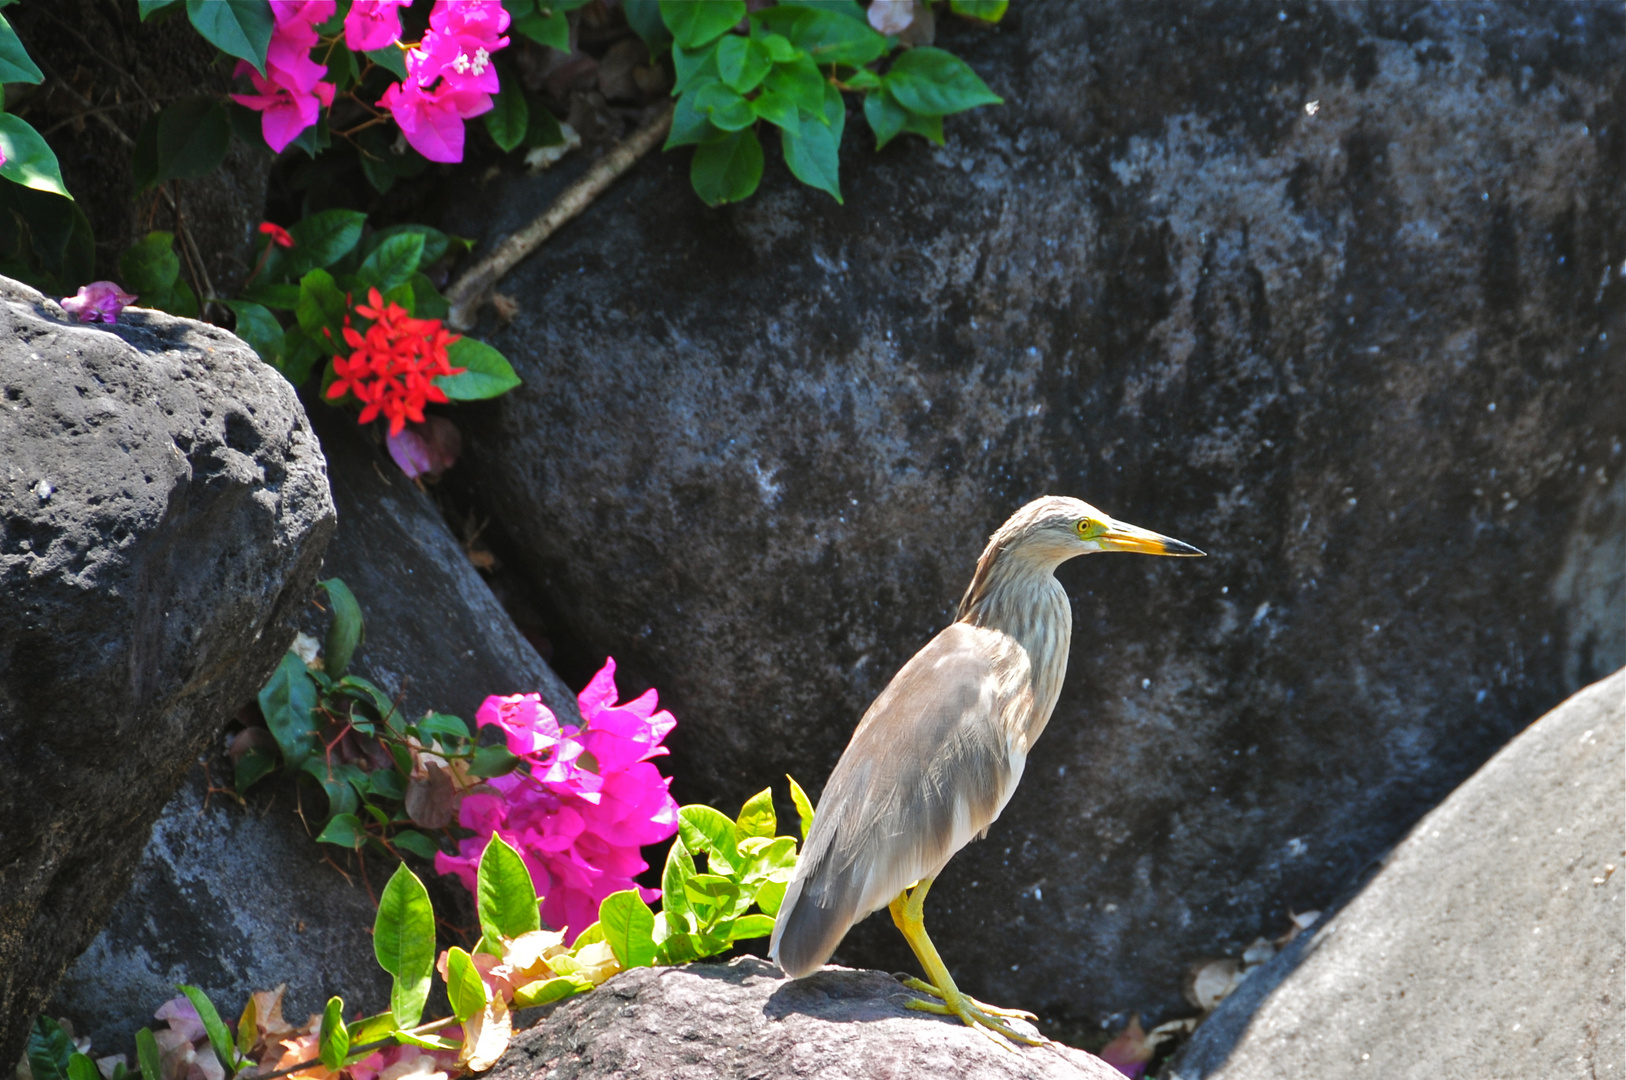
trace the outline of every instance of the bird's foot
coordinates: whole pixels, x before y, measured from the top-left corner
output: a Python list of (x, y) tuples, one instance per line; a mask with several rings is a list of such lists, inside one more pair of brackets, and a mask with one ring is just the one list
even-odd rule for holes
[(921, 980), (910, 978), (902, 981), (911, 989), (930, 995), (933, 1000), (912, 999), (904, 1004), (910, 1010), (957, 1017), (966, 1024), (998, 1041), (995, 1032), (1013, 1042), (1036, 1046), (1045, 1044), (1047, 1040), (1035, 1030), (1021, 1031), (1004, 1022), (1005, 1018), (1019, 1021), (1036, 1020), (1035, 1015), (1019, 1010), (1010, 1010), (983, 1004), (955, 989), (947, 992)]

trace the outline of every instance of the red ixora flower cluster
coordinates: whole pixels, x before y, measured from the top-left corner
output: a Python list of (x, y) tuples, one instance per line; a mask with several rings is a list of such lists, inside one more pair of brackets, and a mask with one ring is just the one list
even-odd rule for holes
[(369, 290), (369, 305), (356, 305), (355, 313), (373, 322), (362, 334), (349, 325), (348, 315), (342, 334), (353, 351), (348, 358), (336, 355), (332, 358), (335, 380), (327, 390), (327, 397), (336, 399), (352, 393), (364, 406), (357, 422), (365, 424), (382, 414), (389, 422), (389, 435), (399, 436), (407, 421), (424, 422), (423, 406), (429, 402), (447, 403), (449, 397), (433, 383), (437, 377), (455, 375), (467, 370), (450, 366), (447, 347), (461, 337), (446, 330), (438, 319), (415, 319), (396, 303), (385, 305), (377, 288)]

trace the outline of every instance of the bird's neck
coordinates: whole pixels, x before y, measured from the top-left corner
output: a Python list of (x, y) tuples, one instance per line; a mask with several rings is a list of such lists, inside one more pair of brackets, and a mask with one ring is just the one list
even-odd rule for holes
[(1030, 746), (1049, 719), (1064, 681), (1072, 628), (1071, 607), (1064, 589), (1054, 576), (1054, 564), (1006, 558), (986, 560), (980, 567), (961, 605), (958, 621), (1006, 633), (1028, 653), (1032, 674), (1034, 713), (1027, 742)]

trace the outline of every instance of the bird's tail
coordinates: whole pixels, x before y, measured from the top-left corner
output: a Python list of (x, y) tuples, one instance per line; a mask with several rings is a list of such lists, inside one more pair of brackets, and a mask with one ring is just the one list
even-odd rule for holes
[(798, 875), (788, 888), (776, 919), (769, 952), (770, 958), (792, 978), (800, 978), (817, 970), (828, 960), (853, 922), (855, 905), (838, 896), (834, 905), (826, 907), (807, 887), (809, 878)]

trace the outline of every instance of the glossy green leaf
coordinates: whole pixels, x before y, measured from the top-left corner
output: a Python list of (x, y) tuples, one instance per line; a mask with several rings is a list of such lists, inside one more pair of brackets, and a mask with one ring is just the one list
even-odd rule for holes
[(163, 109), (156, 117), (156, 175), (151, 183), (161, 183), (171, 178), (190, 179), (201, 177), (217, 169), (223, 161), (231, 143), (231, 127), (225, 107), (219, 99), (211, 96), (194, 96), (177, 101)]
[(760, 914), (746, 914), (735, 920), (728, 935), (731, 941), (740, 941), (769, 936), (773, 932), (775, 921), (771, 916)]
[(747, 9), (744, 0), (660, 0), (660, 14), (678, 46), (692, 49), (710, 42), (731, 29), (746, 17)]
[(25, 47), (4, 16), (0, 14), (0, 83), (22, 83), (37, 84), (43, 80), (43, 74), (28, 55)]
[(404, 232), (389, 237), (377, 246), (363, 261), (356, 273), (365, 285), (387, 292), (409, 281), (421, 263), (425, 244), (422, 233)]
[(138, 7), (139, 17), (142, 22), (146, 21), (153, 15), (179, 4), (182, 0), (138, 0)]
[(274, 20), (270, 5), (263, 0), (186, 0), (187, 14), (194, 28), (207, 40), (225, 53), (247, 61), (264, 76), (267, 50), (274, 30)]
[(604, 928), (601, 922), (595, 921), (579, 933), (575, 941), (571, 943), (571, 950), (578, 950), (584, 946), (605, 940)]
[(284, 345), (284, 331), (274, 315), (265, 307), (260, 304), (244, 300), (230, 300), (223, 303), (236, 314), (234, 333), (253, 348), (262, 360), (281, 370)]
[(726, 35), (717, 41), (716, 61), (718, 73), (723, 83), (741, 95), (748, 93), (761, 83), (773, 64), (768, 48), (763, 42), (737, 35)]
[(710, 143), (723, 138), (727, 135), (713, 125), (708, 114), (697, 109), (696, 102), (700, 91), (715, 83), (714, 77), (708, 76), (683, 94), (675, 104), (672, 124), (663, 149), (668, 150), (685, 145)]
[(184, 984), (177, 987), (195, 1008), (210, 1044), (219, 1062), (229, 1071), (234, 1071), (237, 1060), (233, 1041), (229, 1030), (220, 1017), (212, 1001), (201, 988)]
[(343, 1018), (343, 1001), (339, 996), (332, 996), (328, 1001), (323, 1012), (319, 1032), (319, 1059), (330, 1070), (336, 1071), (343, 1065), (351, 1043), (349, 1031)]
[(772, 123), (785, 131), (799, 132), (802, 124), (802, 111), (789, 97), (772, 90), (765, 90), (750, 102), (751, 107), (757, 116)]
[(380, 966), (393, 977), (391, 1008), (396, 1024), (403, 1028), (415, 1027), (421, 1018), (429, 990), (435, 955), (435, 929), (433, 912), (427, 892), (419, 879), (404, 864), (398, 866), (380, 896), (374, 931), (374, 951)]
[(570, 49), (569, 42), (569, 26), (567, 16), (563, 11), (551, 9), (545, 3), (542, 10), (533, 9), (522, 17), (514, 18), (509, 29), (540, 44), (549, 46), (568, 53)]
[(771, 879), (759, 885), (756, 894), (756, 902), (763, 912), (771, 916), (776, 916), (781, 908), (787, 884), (786, 882)]
[(478, 867), (476, 895), (479, 919), (485, 943), (500, 955), (499, 939), (511, 939), (540, 928), (539, 905), (532, 878), (521, 856), (494, 832), (483, 853)]
[(661, 16), (658, 0), (622, 0), (622, 9), (628, 24), (646, 44), (653, 56), (673, 39)]
[(775, 33), (767, 33), (755, 40), (760, 40), (768, 52), (770, 59), (777, 63), (791, 62), (803, 54), (785, 36)]
[(591, 988), (590, 984), (586, 984), (580, 979), (569, 977), (557, 977), (535, 981), (518, 987), (509, 1006), (514, 1009), (533, 1007), (564, 999)]
[(47, 143), (28, 122), (10, 113), (0, 112), (0, 177), (29, 188), (71, 198), (63, 183), (57, 158)]
[(701, 199), (711, 206), (740, 201), (754, 193), (761, 179), (764, 161), (762, 148), (754, 130), (746, 129), (697, 147), (691, 165), (691, 184)]
[(318, 582), (328, 596), (331, 612), (331, 622), (325, 638), (323, 653), (323, 669), (331, 678), (338, 679), (344, 676), (356, 649), (364, 639), (364, 622), (361, 609), (353, 593), (341, 579), (335, 577)]
[(311, 714), (317, 703), (316, 687), (298, 654), (290, 650), (284, 657), (257, 699), (263, 715), (281, 750), (286, 768), (299, 769), (316, 749), (316, 727)]
[(849, 76), (845, 77), (841, 80), (845, 88), (850, 90), (865, 91), (877, 89), (882, 86), (881, 78), (874, 71), (867, 69), (860, 69)]
[(332, 276), (325, 270), (318, 268), (311, 270), (302, 277), (300, 284), (300, 296), (295, 308), (295, 315), (301, 329), (317, 344), (318, 348), (330, 354), (343, 347), (342, 328), (348, 309), (345, 294), (339, 290)]
[(806, 55), (786, 63), (776, 63), (763, 82), (764, 89), (784, 96), (810, 114), (822, 115), (825, 99), (825, 79), (813, 61)]
[(718, 63), (718, 56), (721, 40), (690, 50), (675, 45), (671, 53), (674, 69), (675, 79), (672, 94), (678, 96), (706, 81), (721, 78)]
[[(440, 230), (428, 226), (416, 224), (398, 224), (379, 229), (371, 233), (359, 247), (363, 255), (369, 255), (388, 238), (404, 234), (414, 234), (423, 238), (421, 265), (426, 266), (443, 257), (452, 245), (452, 238)], [(462, 245), (464, 241), (458, 240), (458, 246)]]
[(26, 1058), (35, 1080), (67, 1080), (68, 1062), (73, 1052), (72, 1043), (64, 1029), (54, 1020), (42, 1014), (35, 1021), (29, 1032), (26, 1045)]
[[(521, 82), (517, 79), (505, 80), (502, 90), (493, 99), (494, 107), (483, 115), (483, 121), (494, 142), (505, 152), (512, 151), (525, 141), (529, 127), (529, 108)], [(562, 23), (565, 18), (561, 15), (554, 18)]]
[[(144, 1027), (137, 1031), (135, 1039), (137, 1052), (137, 1061), (143, 1080), (152, 1080), (163, 1077), (161, 1062), (161, 1054), (154, 1035), (150, 1028)], [(36, 1070), (35, 1075), (36, 1080), (50, 1080), (46, 1077), (42, 1077)]]
[(69, 1056), (66, 1073), (68, 1080), (103, 1080), (94, 1061), (84, 1054), (75, 1052)]
[(520, 385), (521, 381), (506, 358), (493, 347), (466, 336), (448, 346), (448, 358), (454, 368), (461, 367), (467, 370), (457, 375), (438, 377), (434, 383), (454, 401), (481, 400), (497, 396)]
[(365, 778), (365, 774), (356, 766), (327, 759), (320, 755), (313, 755), (305, 760), (299, 769), (320, 783), (328, 802), (327, 818), (354, 814), (359, 807), (359, 796), (351, 780), (353, 776)]
[(466, 722), (456, 716), (435, 712), (431, 712), (413, 722), (412, 727), (418, 734), (419, 739), (424, 742), (442, 736), (447, 736), (459, 739), (469, 739), (471, 735)]
[(405, 64), (405, 52), (401, 49), (394, 46), (387, 46), (377, 50), (369, 50), (364, 54), (369, 60), (392, 73), (399, 79), (404, 79), (408, 76)]
[[(785, 161), (793, 175), (804, 183), (829, 193), (839, 204), (843, 202), (839, 180), (839, 151), (840, 131), (834, 125), (801, 114), (802, 118), (796, 129), (781, 128), (782, 149)], [(831, 92), (839, 98), (839, 92), (831, 88)]]
[(696, 875), (684, 883), (685, 896), (702, 929), (708, 929), (721, 919), (729, 915), (741, 897), (741, 890), (735, 882), (716, 874), (706, 873)]
[(239, 757), (235, 763), (233, 786), (238, 795), (244, 795), (254, 784), (274, 770), (276, 765), (275, 759), (257, 749), (250, 749)]
[(353, 1047), (360, 1047), (386, 1038), (395, 1027), (393, 1014), (386, 1012), (352, 1022), (348, 1027)]
[(965, 62), (944, 50), (930, 47), (919, 47), (906, 52), (897, 58), (883, 80), (887, 89), (899, 105), (913, 113), (938, 116), (952, 114), (981, 105), (1002, 104), (1002, 99), (990, 91), (986, 85)]
[(461, 948), (453, 946), (448, 952), (447, 959), (446, 988), (449, 1002), (454, 1014), (461, 1023), (485, 1009), (488, 999), (485, 986), (470, 954)]
[(471, 771), (474, 776), (481, 778), (492, 778), (508, 774), (520, 765), (523, 759), (512, 754), (505, 745), (494, 745), (477, 749), (471, 765)]
[(741, 840), (748, 837), (772, 838), (777, 830), (777, 822), (774, 808), (771, 788), (765, 788), (746, 801), (735, 823), (737, 835)]
[[(440, 852), (440, 848), (431, 837), (419, 831), (408, 829), (404, 829), (390, 836), (390, 842), (398, 849), (403, 850), (427, 860), (432, 860)], [(391, 796), (399, 798), (404, 796)]]
[(419, 318), (444, 320), (449, 312), (449, 303), (425, 274), (417, 273), (411, 280), (415, 301), (414, 315)]
[(336, 813), (326, 824), (316, 839), (320, 842), (327, 843), (354, 850), (360, 848), (367, 838), (366, 833), (361, 821), (354, 813)]
[(951, 0), (950, 9), (955, 14), (969, 17), (996, 24), (1005, 16), (1010, 0)]
[(623, 969), (650, 965), (654, 960), (656, 948), (653, 938), (654, 914), (635, 889), (614, 892), (600, 902), (599, 918), (606, 940)]
[(729, 874), (734, 872), (738, 855), (738, 837), (735, 824), (722, 813), (708, 806), (695, 804), (680, 808), (679, 815), (680, 836), (684, 845), (692, 855), (703, 852), (707, 855), (709, 870)]
[(661, 942), (657, 948), (656, 959), (658, 963), (665, 965), (674, 965), (687, 963), (703, 958), (703, 954), (700, 949), (698, 936), (691, 933), (674, 933)]
[(942, 116), (913, 113), (901, 106), (886, 89), (867, 94), (863, 105), (865, 116), (877, 140), (876, 150), (880, 149), (900, 133), (907, 132), (921, 135), (937, 145), (944, 145)]
[(795, 779), (787, 774), (786, 778), (789, 783), (792, 799), (797, 810), (800, 821), (800, 829), (801, 839), (805, 842), (811, 827), (814, 816), (814, 808), (806, 793)]
[(755, 123), (756, 116), (751, 106), (739, 93), (719, 82), (705, 85), (696, 92), (694, 107), (709, 118), (714, 126), (720, 130), (729, 132), (741, 130)]
[(767, 31), (777, 33), (808, 54), (817, 65), (825, 67), (835, 64), (859, 67), (877, 60), (889, 50), (888, 38), (872, 29), (866, 22), (835, 11), (798, 5), (778, 5), (756, 13), (752, 20)]
[(680, 836), (672, 840), (663, 870), (662, 883), (662, 898), (663, 910), (672, 915), (680, 915), (688, 910), (688, 903), (683, 887), (685, 882), (697, 873), (692, 856)]
[[(363, 212), (340, 209), (332, 209), (311, 214), (288, 229), (296, 244), (292, 249), (274, 248), (266, 270), (267, 277), (273, 279), (284, 276), (298, 278), (313, 268), (331, 266), (355, 248), (361, 238), (366, 217)], [(274, 260), (283, 264), (280, 274), (271, 264)]]

